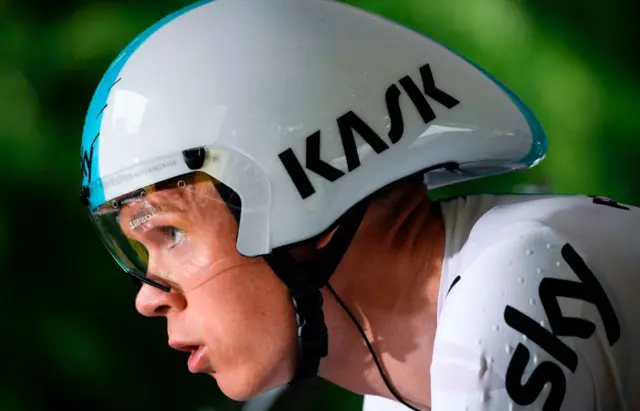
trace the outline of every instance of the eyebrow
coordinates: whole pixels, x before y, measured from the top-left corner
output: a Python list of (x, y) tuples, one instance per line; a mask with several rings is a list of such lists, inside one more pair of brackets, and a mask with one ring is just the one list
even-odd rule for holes
[(187, 202), (182, 199), (178, 200), (172, 198), (170, 199), (158, 199), (157, 193), (154, 193), (143, 198), (139, 197), (133, 197), (122, 199), (119, 206), (121, 210), (144, 202), (143, 210), (145, 208), (152, 207), (156, 213), (182, 213), (186, 210), (180, 208), (176, 203), (186, 204)]
[(131, 215), (126, 221), (131, 228), (135, 229), (145, 224), (149, 220), (139, 221), (143, 217), (149, 216), (153, 216), (164, 213), (166, 212), (151, 210), (143, 209)]

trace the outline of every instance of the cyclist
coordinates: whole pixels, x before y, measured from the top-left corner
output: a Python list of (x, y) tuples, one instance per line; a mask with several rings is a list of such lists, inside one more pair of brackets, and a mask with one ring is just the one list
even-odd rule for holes
[(634, 315), (640, 295), (640, 255), (635, 239), (640, 230), (640, 210), (602, 197), (535, 195), (475, 195), (434, 202), (427, 190), (493, 174), (522, 170), (536, 165), (546, 154), (546, 138), (537, 120), (520, 100), (482, 70), (429, 39), (389, 21), (344, 4), (323, 0), (202, 1), (170, 15), (137, 37), (111, 64), (93, 96), (83, 129), (81, 198), (102, 241), (121, 267), (141, 285), (135, 304), (141, 315), (167, 317), (169, 346), (189, 353), (188, 370), (212, 375), (226, 396), (242, 401), (285, 383), (317, 375), (366, 397), (365, 407), (374, 410), (382, 396), (416, 410), (639, 410), (640, 326)]

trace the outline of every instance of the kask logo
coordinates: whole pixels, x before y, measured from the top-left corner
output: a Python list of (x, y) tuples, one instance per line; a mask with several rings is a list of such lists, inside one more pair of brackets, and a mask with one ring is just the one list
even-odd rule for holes
[[(458, 100), (436, 86), (431, 67), (427, 64), (419, 68), (423, 87), (422, 91), (413, 79), (407, 75), (387, 88), (385, 95), (386, 107), (389, 115), (391, 127), (388, 133), (389, 140), (394, 144), (401, 140), (404, 135), (405, 127), (400, 98), (404, 91), (410, 98), (425, 124), (429, 123), (434, 120), (436, 116), (427, 99), (429, 97), (450, 110), (459, 104)], [(318, 130), (306, 138), (306, 150), (304, 167), (290, 147), (279, 154), (279, 158), (303, 200), (317, 192), (306, 173), (310, 171), (333, 183), (347, 174), (324, 161), (320, 158), (321, 136), (322, 131)], [(362, 118), (351, 110), (336, 119), (349, 173), (361, 165), (360, 159), (355, 138), (355, 132), (371, 147), (376, 154), (381, 154), (390, 147)]]

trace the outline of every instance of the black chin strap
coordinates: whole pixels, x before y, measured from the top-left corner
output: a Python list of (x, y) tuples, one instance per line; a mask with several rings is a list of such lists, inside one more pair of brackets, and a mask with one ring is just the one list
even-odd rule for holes
[(323, 300), (320, 290), (327, 285), (330, 278), (336, 270), (353, 239), (364, 217), (368, 204), (366, 200), (353, 207), (339, 220), (337, 228), (327, 245), (321, 249), (312, 261), (300, 262), (294, 259), (287, 250), (281, 249), (274, 250), (264, 258), (279, 278), (286, 284), (290, 291), (297, 317), (299, 349), (299, 360), (296, 373), (292, 383), (316, 376), (321, 358), (325, 357), (328, 353), (328, 334), (322, 308)]

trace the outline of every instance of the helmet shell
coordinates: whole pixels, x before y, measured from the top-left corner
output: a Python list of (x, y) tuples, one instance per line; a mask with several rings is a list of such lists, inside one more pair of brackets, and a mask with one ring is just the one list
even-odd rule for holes
[[(537, 120), (519, 99), (482, 70), (431, 39), (381, 17), (342, 3), (325, 0), (219, 0), (197, 2), (156, 23), (130, 43), (109, 67), (91, 101), (84, 126), (82, 148), (83, 185), (92, 185), (90, 204), (99, 205), (132, 189), (127, 185), (103, 187), (94, 183), (140, 165), (153, 163), (191, 148), (215, 146), (244, 160), (227, 163), (225, 173), (241, 183), (229, 185), (239, 194), (244, 206), (251, 205), (250, 196), (242, 190), (243, 177), (262, 180), (268, 210), (260, 217), (267, 236), (250, 254), (262, 254), (276, 247), (307, 239), (325, 230), (352, 206), (387, 184), (417, 172), (451, 162), (461, 165), (459, 170), (441, 172), (429, 185), (436, 187), (490, 174), (532, 167), (546, 154), (546, 138)], [(139, 187), (184, 173), (184, 165), (169, 165), (139, 176), (135, 181)]]

